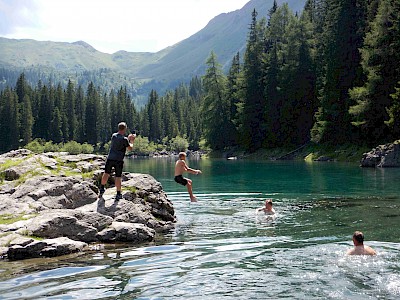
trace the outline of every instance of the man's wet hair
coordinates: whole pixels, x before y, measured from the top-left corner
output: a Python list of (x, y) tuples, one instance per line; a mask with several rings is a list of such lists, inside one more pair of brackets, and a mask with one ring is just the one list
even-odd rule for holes
[(186, 157), (186, 153), (184, 152), (180, 152), (179, 155), (180, 160), (182, 157)]
[(355, 231), (353, 235), (353, 237), (358, 243), (363, 244), (364, 240), (364, 236), (362, 232), (360, 231)]
[(270, 204), (272, 206), (273, 206), (273, 202), (272, 199), (267, 199), (266, 201), (266, 205), (267, 203)]
[(124, 122), (120, 122), (118, 125), (118, 130), (120, 130), (121, 131), (126, 129), (127, 128), (127, 124)]

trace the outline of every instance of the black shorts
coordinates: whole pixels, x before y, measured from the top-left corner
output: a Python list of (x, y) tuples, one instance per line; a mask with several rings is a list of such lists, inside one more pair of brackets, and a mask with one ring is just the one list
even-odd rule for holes
[(105, 173), (109, 174), (113, 173), (112, 172), (113, 167), (115, 170), (115, 176), (117, 177), (121, 177), (122, 175), (122, 173), (124, 162), (122, 161), (111, 160), (107, 159), (105, 167)]
[(181, 175), (177, 175), (179, 176), (175, 176), (174, 180), (179, 184), (184, 185), (182, 186), (186, 186), (188, 182), (187, 179), (186, 179)]

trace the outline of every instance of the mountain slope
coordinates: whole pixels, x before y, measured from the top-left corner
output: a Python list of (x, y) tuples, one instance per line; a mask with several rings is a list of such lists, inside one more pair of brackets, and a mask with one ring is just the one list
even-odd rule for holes
[[(246, 44), (248, 29), (251, 19), (251, 13), (255, 8), (258, 13), (258, 18), (266, 17), (273, 4), (273, 0), (253, 0), (246, 4), (242, 9), (229, 13), (220, 15), (211, 20), (207, 26), (187, 39), (173, 46), (166, 55), (154, 64), (144, 66), (140, 71), (141, 76), (164, 81), (190, 78), (195, 75), (202, 74), (205, 68), (204, 63), (206, 59), (212, 50), (216, 53), (219, 61), (226, 69), (230, 64), (233, 57), (238, 51), (244, 52)], [(287, 2), (293, 11), (301, 11), (305, 4), (305, 0), (282, 0), (277, 2), (280, 4)]]
[[(73, 78), (77, 73), (92, 72), (90, 77), (97, 76), (98, 71), (106, 68), (107, 72), (101, 72), (101, 84), (109, 88), (131, 81), (131, 85), (135, 91), (138, 86), (145, 84), (139, 93), (145, 96), (150, 88), (162, 90), (173, 87), (182, 81), (187, 81), (193, 76), (203, 74), (205, 67), (205, 60), (213, 49), (217, 54), (219, 62), (227, 69), (230, 64), (232, 58), (238, 51), (243, 52), (245, 48), (249, 24), (251, 20), (251, 14), (254, 8), (258, 11), (258, 19), (266, 16), (273, 3), (273, 0), (252, 0), (241, 9), (230, 13), (220, 15), (211, 20), (205, 28), (186, 39), (157, 53), (133, 53), (125, 51), (119, 51), (111, 55), (98, 51), (83, 41), (73, 43), (51, 42), (42, 42), (31, 40), (20, 40), (0, 38), (0, 67), (16, 70), (38, 70), (42, 73), (57, 74), (57, 78), (68, 77)], [(301, 11), (306, 0), (281, 0), (277, 3), (287, 2), (293, 11)], [(76, 81), (82, 82), (80, 78)], [(124, 79), (120, 80), (116, 77)]]

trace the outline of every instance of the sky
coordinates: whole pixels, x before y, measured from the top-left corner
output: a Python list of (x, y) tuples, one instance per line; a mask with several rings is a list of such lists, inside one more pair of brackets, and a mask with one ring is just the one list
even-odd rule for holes
[(190, 36), (205, 27), (210, 20), (215, 16), (242, 8), (249, 0), (0, 0), (0, 37), (23, 39), (33, 39), (43, 41), (51, 41), (72, 42), (83, 40), (101, 52), (113, 53), (119, 50), (124, 50), (134, 52), (156, 52), (174, 44)]

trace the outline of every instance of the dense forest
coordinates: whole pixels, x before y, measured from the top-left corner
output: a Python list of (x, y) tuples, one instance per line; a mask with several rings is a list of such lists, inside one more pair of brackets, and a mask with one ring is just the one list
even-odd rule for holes
[(133, 102), (125, 86), (108, 92), (91, 82), (84, 86), (69, 81), (66, 87), (40, 81), (35, 85), (28, 83), (23, 73), (18, 78), (15, 87), (7, 87), (0, 93), (0, 152), (24, 145), (36, 137), (59, 143), (72, 140), (101, 146), (107, 142), (117, 123), (124, 119), (132, 129), (157, 144), (179, 136), (186, 138), (192, 149), (198, 149), (202, 138), (212, 149), (219, 150), (236, 147), (251, 151), (263, 148), (298, 146), (310, 142), (335, 145), (347, 143), (371, 145), (400, 138), (400, 2), (396, 0), (308, 0), (302, 14), (295, 14), (285, 5), (279, 6), (275, 3), (269, 12), (269, 18), (258, 19), (256, 10), (251, 17), (247, 46), (243, 58), (239, 53), (233, 57), (229, 74), (224, 74), (215, 54), (211, 53), (206, 63), (207, 69), (205, 75), (160, 96), (152, 89), (146, 106), (139, 110)]

